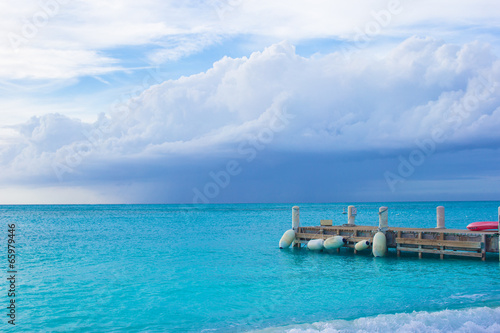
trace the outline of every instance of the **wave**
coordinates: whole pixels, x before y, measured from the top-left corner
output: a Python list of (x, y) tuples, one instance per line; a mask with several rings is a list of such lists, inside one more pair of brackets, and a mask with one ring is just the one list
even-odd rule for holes
[(389, 314), (379, 315), (375, 317), (365, 317), (352, 320), (337, 320), (326, 322), (319, 322), (311, 324), (292, 325), (283, 327), (275, 327), (262, 330), (255, 332), (266, 333), (284, 332), (289, 333), (347, 333), (354, 332), (358, 333), (371, 332), (456, 332), (472, 332), (491, 333), (500, 332), (500, 308), (479, 307), (462, 310), (445, 310), (436, 312), (418, 311), (420, 312)]

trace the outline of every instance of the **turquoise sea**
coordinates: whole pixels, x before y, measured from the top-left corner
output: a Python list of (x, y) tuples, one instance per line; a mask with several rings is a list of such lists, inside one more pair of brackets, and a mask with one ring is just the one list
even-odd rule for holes
[(241, 332), (245, 331), (288, 332), (500, 332), (500, 266), (497, 254), (489, 255), (485, 262), (475, 259), (425, 257), (419, 260), (415, 254), (407, 254), (398, 259), (392, 251), (386, 258), (374, 258), (368, 253), (355, 255), (347, 248), (339, 253), (311, 252), (304, 248), (280, 250), (277, 246), (282, 233), (291, 227), (291, 210), (293, 205), (299, 205), (301, 226), (318, 225), (320, 219), (333, 219), (335, 225), (347, 223), (342, 208), (352, 204), (358, 207), (357, 225), (378, 225), (378, 206), (389, 206), (389, 226), (434, 227), (436, 206), (444, 205), (446, 209), (446, 227), (463, 229), (470, 222), (496, 220), (500, 202), (445, 202), (389, 203), (301, 204), (150, 205), (74, 205), (0, 206), (1, 233), (0, 240), (3, 251), (2, 276), (7, 276), (7, 224), (16, 224), (16, 327), (7, 323), (8, 283), (4, 277), (0, 286), (3, 301), (0, 331), (53, 332)]

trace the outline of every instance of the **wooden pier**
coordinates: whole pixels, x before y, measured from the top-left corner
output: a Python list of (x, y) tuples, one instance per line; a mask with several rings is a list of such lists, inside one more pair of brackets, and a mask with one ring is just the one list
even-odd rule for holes
[[(377, 233), (383, 233), (385, 241), (381, 246), (386, 249), (380, 255), (383, 256), (388, 248), (396, 249), (398, 258), (402, 252), (417, 252), (420, 259), (424, 253), (439, 255), (442, 260), (445, 255), (450, 256), (477, 257), (486, 260), (486, 253), (499, 253), (499, 233), (495, 231), (475, 231), (455, 229), (446, 229), (444, 218), (444, 206), (436, 207), (437, 228), (412, 228), (388, 227), (388, 207), (379, 207), (379, 226), (365, 226), (355, 225), (356, 207), (348, 206), (348, 223), (340, 226), (333, 226), (332, 220), (320, 220), (320, 226), (300, 227), (299, 208), (295, 205), (292, 209), (292, 237), (287, 244), (296, 247), (300, 247), (312, 240), (319, 239), (325, 240), (334, 236), (342, 236), (345, 241), (344, 247), (353, 248), (356, 254), (355, 244), (361, 241), (369, 241), (371, 250), (374, 237)], [(500, 206), (498, 212), (498, 218), (500, 222)], [(374, 256), (378, 255), (374, 249)], [(374, 248), (378, 248), (377, 244)]]
[[(421, 259), (423, 253), (439, 254), (441, 259), (446, 255), (476, 257), (486, 260), (486, 252), (498, 253), (498, 234), (495, 232), (484, 232), (454, 229), (409, 228), (389, 227), (385, 232), (388, 248), (396, 248), (398, 257), (402, 251), (411, 252), (417, 252)], [(347, 241), (345, 247), (353, 248), (356, 243), (362, 240), (369, 240), (371, 245), (374, 234), (378, 231), (378, 227), (372, 226), (344, 226), (330, 226), (298, 227), (295, 238), (295, 243), (298, 248), (301, 244), (305, 244), (312, 239), (326, 239), (336, 235), (343, 236)]]

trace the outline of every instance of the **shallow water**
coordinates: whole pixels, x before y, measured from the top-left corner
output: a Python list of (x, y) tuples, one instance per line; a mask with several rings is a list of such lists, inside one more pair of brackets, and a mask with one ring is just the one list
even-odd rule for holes
[[(368, 253), (356, 255), (346, 248), (339, 253), (314, 253), (304, 249), (278, 250), (278, 242), (284, 231), (291, 227), (291, 204), (239, 205), (188, 205), (8, 206), (0, 206), (0, 217), (5, 230), (1, 237), (2, 244), (6, 244), (7, 223), (15, 223), (17, 227), (18, 264), (17, 330), (33, 331), (186, 332), (226, 332), (256, 330), (312, 332), (386, 331), (384, 322), (404, 322), (410, 326), (394, 325), (394, 331), (430, 331), (464, 330), (472, 324), (486, 332), (498, 330), (500, 322), (500, 269), (497, 255), (490, 255), (485, 263), (477, 259), (425, 257), (421, 259), (411, 253), (398, 259), (392, 251), (387, 258), (374, 258)], [(444, 203), (389, 203), (389, 226), (435, 227), (435, 207), (442, 204), (446, 207), (446, 227), (464, 229), (469, 222), (497, 219), (498, 202), (448, 202)], [(335, 224), (345, 223), (347, 216), (341, 214), (344, 204), (301, 204), (301, 225), (318, 225), (320, 219), (333, 219)], [(358, 203), (357, 225), (378, 225), (378, 203)], [(1, 323), (2, 330), (12, 329), (5, 318)], [(6, 283), (0, 287), (6, 296)], [(461, 325), (457, 318), (468, 318)]]

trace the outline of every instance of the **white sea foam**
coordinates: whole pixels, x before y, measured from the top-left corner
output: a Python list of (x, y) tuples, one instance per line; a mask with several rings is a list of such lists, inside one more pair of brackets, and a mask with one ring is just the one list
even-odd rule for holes
[(320, 333), (354, 332), (358, 333), (371, 332), (444, 332), (493, 333), (500, 332), (500, 308), (481, 307), (462, 310), (446, 310), (435, 312), (428, 312), (424, 311), (409, 313), (402, 313), (386, 315), (379, 315), (375, 317), (366, 317), (353, 320), (337, 320), (326, 322), (319, 322), (311, 324), (294, 325), (290, 326), (269, 328), (258, 332), (267, 333), (281, 332), (294, 333)]
[(485, 294), (465, 294), (461, 295), (456, 295), (450, 296), (450, 298), (455, 299), (463, 299), (478, 300), (482, 298), (488, 296)]

